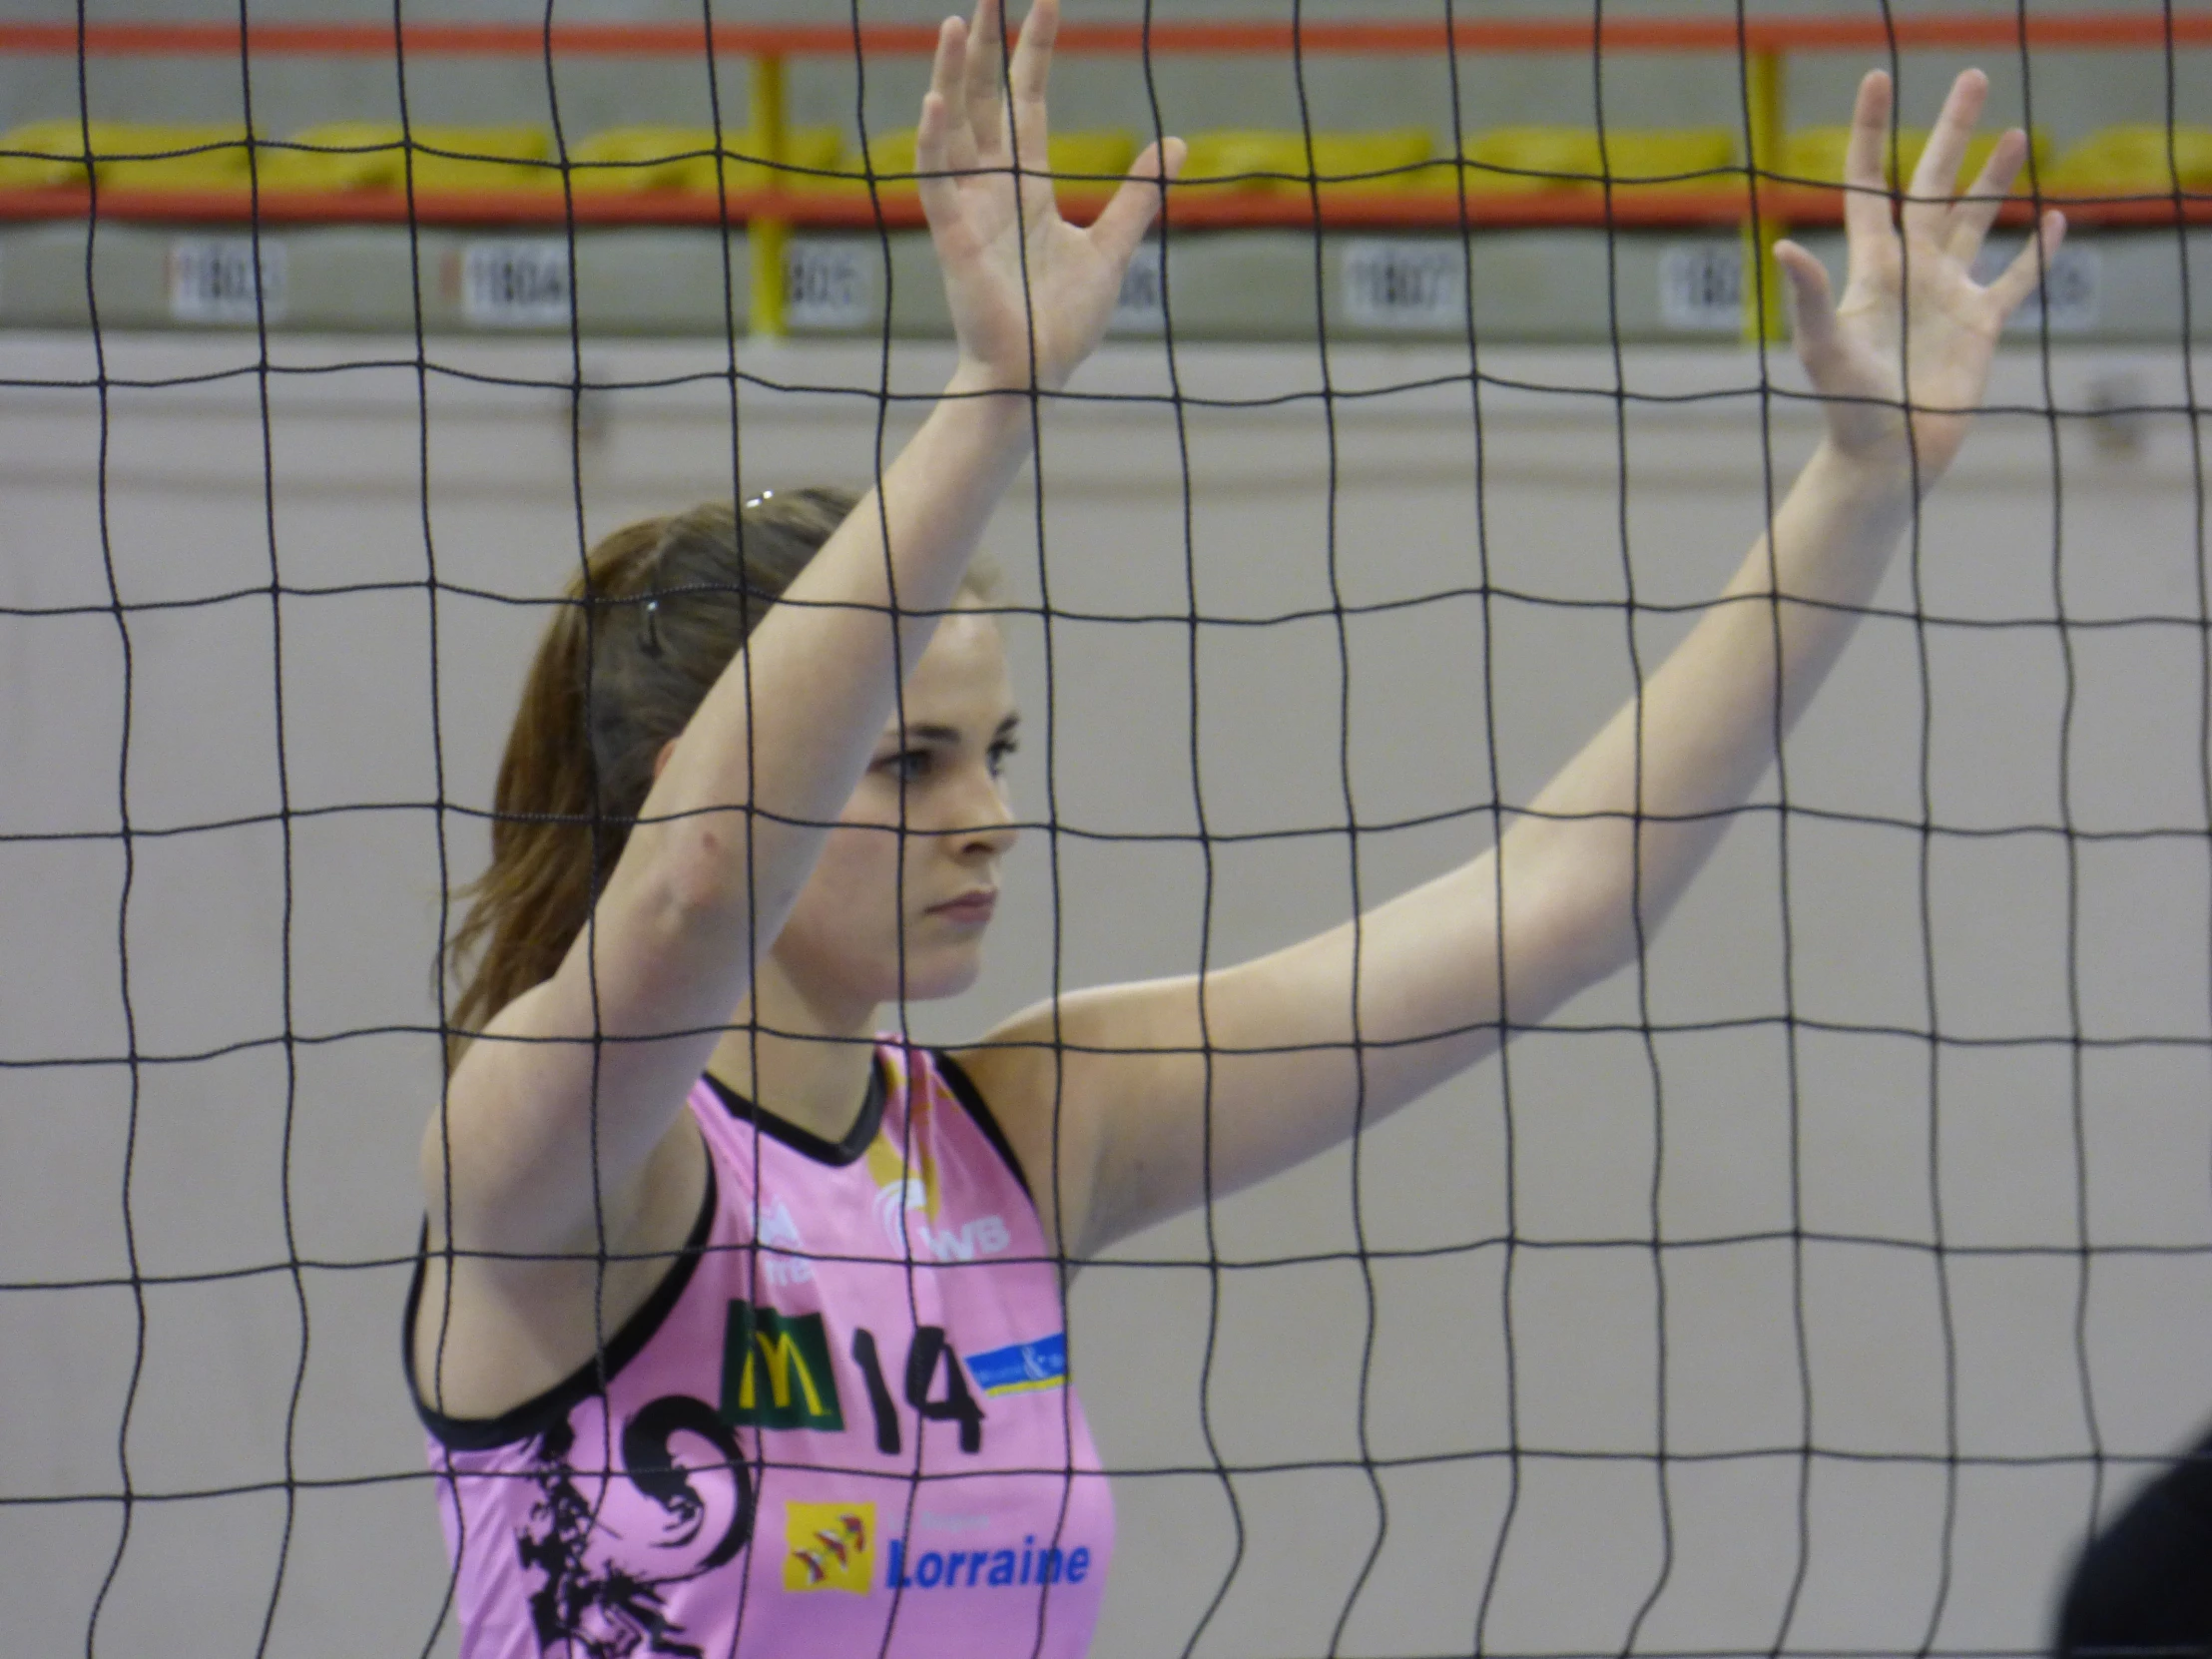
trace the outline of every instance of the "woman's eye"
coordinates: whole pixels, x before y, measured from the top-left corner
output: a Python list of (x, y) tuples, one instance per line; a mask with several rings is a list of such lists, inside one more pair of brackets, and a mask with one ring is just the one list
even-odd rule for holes
[(926, 750), (910, 750), (891, 755), (878, 763), (879, 767), (902, 781), (910, 782), (919, 780), (927, 775), (931, 758)]
[(989, 768), (994, 777), (999, 776), (1011, 759), (1018, 751), (1019, 745), (1012, 741), (1003, 741), (993, 745), (989, 752)]

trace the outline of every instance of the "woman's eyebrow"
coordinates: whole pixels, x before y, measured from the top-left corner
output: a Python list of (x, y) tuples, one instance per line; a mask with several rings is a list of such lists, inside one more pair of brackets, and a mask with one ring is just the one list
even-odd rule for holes
[[(902, 741), (909, 742), (958, 744), (963, 736), (958, 728), (940, 724), (918, 723), (904, 727), (900, 734)], [(1019, 714), (1008, 716), (999, 723), (993, 734), (994, 741), (1001, 740), (1014, 732), (1020, 724)]]

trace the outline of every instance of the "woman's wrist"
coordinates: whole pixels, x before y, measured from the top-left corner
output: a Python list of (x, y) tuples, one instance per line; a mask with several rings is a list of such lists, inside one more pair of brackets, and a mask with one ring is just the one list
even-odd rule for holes
[(1812, 455), (1776, 514), (1771, 541), (1757, 547), (1729, 591), (1736, 594), (1780, 592), (1796, 599), (1856, 604), (1869, 592), (1916, 509), (1910, 469), (1824, 440)]
[(1933, 466), (1924, 465), (1916, 472), (1910, 451), (1902, 441), (1894, 446), (1848, 445), (1826, 435), (1807, 463), (1803, 476), (1808, 484), (1846, 510), (1862, 510), (1879, 514), (1910, 513), (1917, 493), (1924, 496), (1939, 475)]
[(948, 381), (930, 417), (929, 424), (948, 436), (958, 432), (963, 442), (978, 443), (993, 451), (1025, 452), (1033, 430), (1027, 390), (994, 383), (986, 373), (970, 370), (964, 362)]
[(1050, 392), (1059, 389), (1052, 381), (1034, 375), (1025, 367), (1000, 369), (963, 352), (945, 389), (946, 399), (961, 399), (1019, 409), (1034, 391)]

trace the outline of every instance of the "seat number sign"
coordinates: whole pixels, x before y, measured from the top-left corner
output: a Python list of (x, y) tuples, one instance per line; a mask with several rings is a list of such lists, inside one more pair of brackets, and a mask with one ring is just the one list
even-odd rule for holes
[(570, 320), (570, 275), (568, 246), (563, 239), (472, 241), (462, 253), (459, 276), (459, 299), (463, 317), (471, 325), (486, 327), (534, 327), (565, 326)]
[[(2006, 320), (2006, 332), (2036, 334), (2047, 324), (2052, 333), (2080, 332), (2096, 327), (2101, 317), (2102, 257), (2097, 247), (2067, 243), (2048, 259), (2042, 272), (2040, 284)], [(1975, 281), (1987, 282), (1994, 279), (2020, 251), (2020, 239), (2001, 239), (1984, 246), (1971, 271)]]
[(1658, 297), (1661, 322), (1668, 330), (1690, 332), (1740, 333), (1745, 326), (1744, 258), (1740, 242), (1715, 240), (1671, 244), (1661, 251), (1658, 268)]
[(1107, 331), (1116, 335), (1162, 333), (1165, 328), (1165, 276), (1163, 266), (1163, 245), (1155, 238), (1140, 244), (1127, 268)]
[(268, 237), (260, 241), (258, 272), (255, 239), (248, 237), (177, 238), (170, 245), (166, 264), (170, 316), (177, 322), (250, 325), (282, 320), (285, 306), (286, 275), (285, 249), (281, 242)]
[(1438, 239), (1359, 239), (1345, 244), (1342, 267), (1344, 314), (1353, 326), (1382, 330), (1463, 331), (1466, 326), (1466, 296), (1463, 256), (1457, 241)]
[(845, 329), (863, 327), (875, 317), (876, 273), (883, 259), (880, 245), (856, 240), (795, 239), (787, 245), (785, 265), (785, 301), (787, 325), (804, 329)]

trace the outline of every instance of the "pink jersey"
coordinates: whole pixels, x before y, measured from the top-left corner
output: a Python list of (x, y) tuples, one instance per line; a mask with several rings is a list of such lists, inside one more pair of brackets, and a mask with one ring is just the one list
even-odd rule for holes
[(1114, 1537), (1110, 1493), (1067, 1365), (1058, 1272), (1014, 1160), (988, 1110), (951, 1062), (887, 1039), (877, 1045), (879, 1085), (845, 1144), (828, 1145), (702, 1080), (689, 1097), (710, 1153), (709, 1193), (685, 1255), (596, 1363), (539, 1399), (486, 1422), (424, 1413), (455, 1577), (463, 1659), (854, 1656), (1069, 1659), (1088, 1649)]

